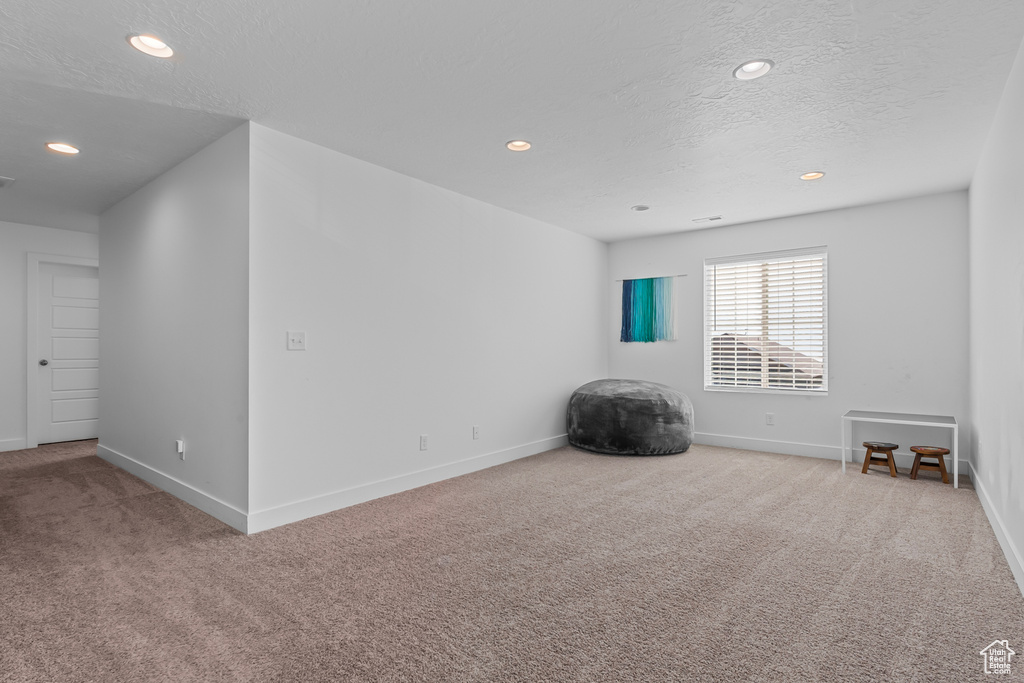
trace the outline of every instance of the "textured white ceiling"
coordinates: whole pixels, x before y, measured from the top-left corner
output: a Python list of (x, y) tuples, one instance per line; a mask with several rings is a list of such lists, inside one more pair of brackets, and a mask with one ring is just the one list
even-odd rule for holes
[[(13, 177), (16, 183), (0, 190), (0, 220), (93, 231), (99, 226), (95, 216), (145, 183), (242, 123), (240, 119), (84, 91), (0, 78), (0, 176)], [(45, 141), (71, 142), (85, 151), (75, 157), (66, 157), (45, 151)]]
[[(966, 187), (1024, 30), (1024, 3), (1019, 0), (940, 0), (723, 2), (719, 0), (444, 0), (308, 0), (288, 3), (265, 0), (91, 0), (74, 3), (51, 0), (5, 0), (0, 7), (0, 175), (19, 179), (0, 193), (0, 219), (12, 221), (10, 207), (56, 207), (67, 213), (100, 211), (245, 118), (558, 226), (609, 241), (701, 227), (691, 219), (720, 213), (723, 225)], [(128, 49), (125, 35), (143, 31), (160, 35), (178, 51), (167, 63)], [(730, 76), (737, 64), (757, 56), (773, 59), (778, 67), (762, 79), (741, 83)], [(70, 161), (35, 151), (55, 136), (82, 143), (83, 155)], [(502, 145), (515, 137), (533, 141), (534, 150), (516, 155)], [(797, 180), (800, 172), (821, 169), (828, 175), (814, 184)], [(649, 204), (650, 212), (631, 212), (633, 204)]]

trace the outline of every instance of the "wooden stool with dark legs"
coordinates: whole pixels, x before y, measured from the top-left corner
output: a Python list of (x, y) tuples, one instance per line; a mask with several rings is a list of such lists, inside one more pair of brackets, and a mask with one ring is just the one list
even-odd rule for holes
[[(897, 471), (893, 453), (899, 446), (893, 443), (867, 441), (862, 444), (867, 449), (862, 470), (862, 473), (866, 474), (870, 465), (887, 465), (892, 477), (897, 477)], [(885, 458), (879, 455), (873, 455), (876, 453), (885, 454)]]
[[(941, 472), (942, 482), (947, 485), (949, 482), (943, 456), (950, 453), (949, 449), (940, 447), (922, 446), (914, 446), (909, 449), (916, 454), (911, 472), (911, 479), (916, 480), (919, 470), (924, 470), (937, 471)], [(936, 459), (938, 464), (926, 463), (921, 463), (922, 458)]]

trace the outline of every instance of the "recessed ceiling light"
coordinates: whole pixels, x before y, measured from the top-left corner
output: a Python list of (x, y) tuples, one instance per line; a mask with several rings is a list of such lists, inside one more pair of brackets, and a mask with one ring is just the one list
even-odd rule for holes
[(506, 143), (506, 147), (511, 151), (520, 152), (529, 150), (532, 146), (530, 142), (523, 140), (511, 140)]
[(823, 177), (826, 173), (819, 171), (803, 173), (800, 177), (801, 180), (810, 181), (819, 179)]
[(767, 59), (758, 59), (746, 62), (737, 67), (733, 72), (733, 76), (740, 80), (750, 80), (758, 78), (768, 73), (774, 66), (774, 62)]
[(79, 153), (79, 149), (69, 144), (57, 142), (49, 142), (44, 146), (48, 149), (54, 152), (66, 155), (74, 155)]
[(148, 55), (160, 58), (169, 58), (175, 53), (165, 42), (154, 36), (146, 34), (135, 34), (128, 36), (128, 43), (136, 49)]
[(641, 212), (646, 211), (650, 209), (650, 207), (646, 205), (635, 205), (631, 207), (631, 210), (638, 212)]

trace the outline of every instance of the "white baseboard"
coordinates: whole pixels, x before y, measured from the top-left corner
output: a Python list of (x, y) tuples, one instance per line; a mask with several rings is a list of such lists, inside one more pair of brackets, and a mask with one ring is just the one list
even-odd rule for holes
[(27, 442), (25, 438), (21, 438), (17, 439), (8, 439), (0, 440), (0, 452), (5, 452), (9, 451), (22, 450), (26, 448)]
[(971, 478), (983, 508), (994, 531), (1001, 548), (1006, 558), (1019, 590), (1024, 596), (1024, 557), (1011, 538), (995, 506), (983, 484), (972, 466), (970, 470)]
[(487, 468), (567, 445), (567, 435), (560, 435), (511, 448), (388, 478), (263, 510), (249, 513), (247, 529), (248, 533), (255, 533), (323, 514), (371, 500)]
[[(705, 433), (695, 433), (694, 442), (700, 444), (748, 450), (835, 460), (839, 461), (842, 447), (762, 439)], [(897, 467), (909, 470), (912, 466), (915, 453), (896, 451), (894, 454)], [(853, 463), (859, 465), (863, 463), (864, 449), (858, 444), (853, 450)], [(970, 463), (968, 459), (960, 456), (959, 461), (960, 474), (967, 474)], [(952, 477), (953, 463), (949, 457), (945, 461)]]
[(841, 446), (830, 446), (743, 437), (698, 432), (694, 434), (694, 442), (700, 444), (747, 450), (829, 459), (840, 460)]
[(247, 534), (247, 520), (244, 512), (224, 502), (181, 481), (156, 470), (149, 466), (103, 445), (99, 445), (96, 452), (99, 457), (188, 503), (239, 531)]

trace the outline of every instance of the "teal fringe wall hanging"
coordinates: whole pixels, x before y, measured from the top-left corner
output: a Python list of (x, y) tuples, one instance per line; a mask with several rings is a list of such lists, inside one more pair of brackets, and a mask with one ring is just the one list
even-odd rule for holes
[(620, 342), (649, 342), (676, 339), (674, 313), (674, 277), (669, 277), (623, 280), (622, 301), (622, 321)]

